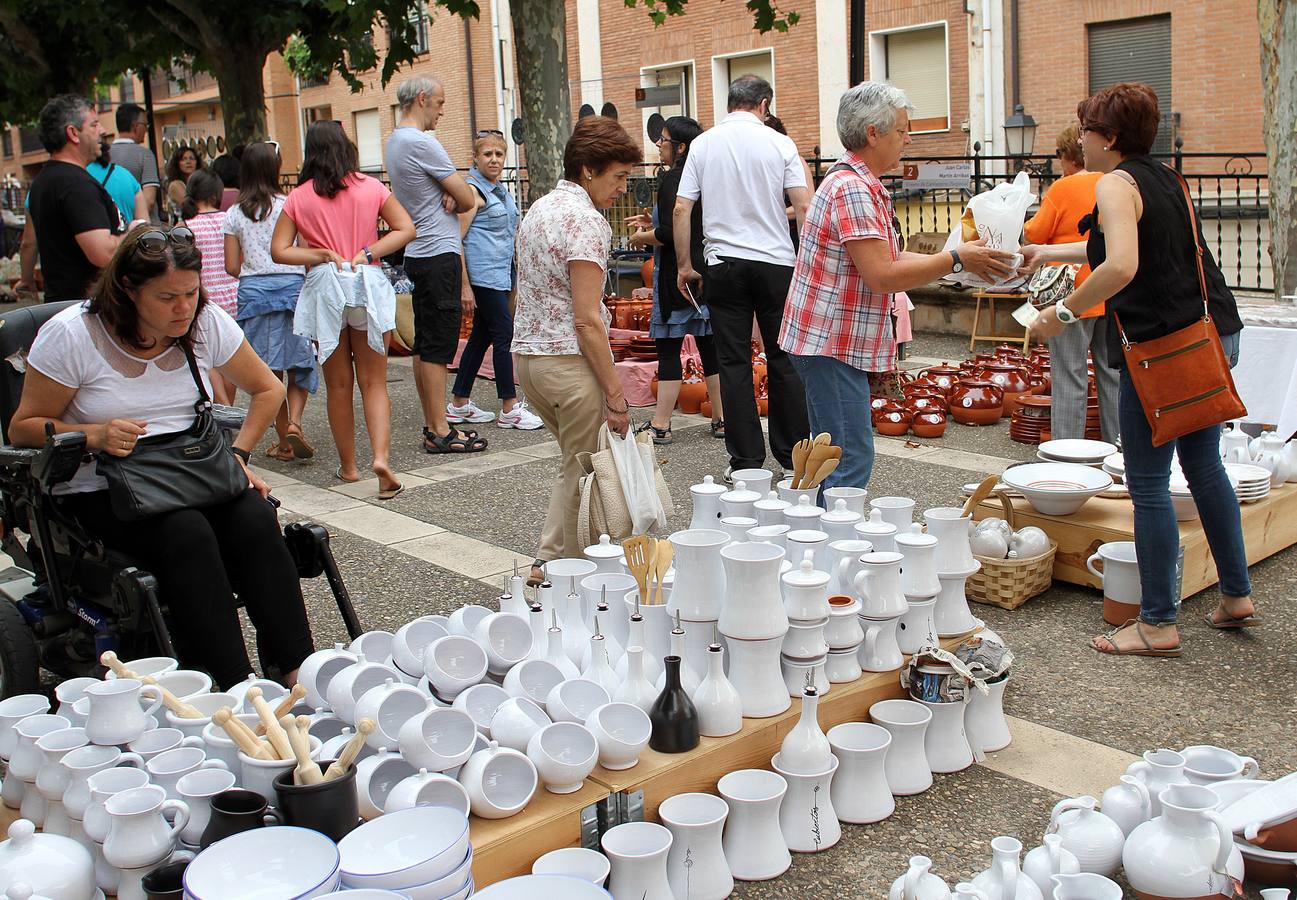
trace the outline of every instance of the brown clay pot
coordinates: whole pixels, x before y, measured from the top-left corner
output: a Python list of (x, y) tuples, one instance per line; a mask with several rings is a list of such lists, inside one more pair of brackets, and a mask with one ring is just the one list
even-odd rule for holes
[(1031, 386), (1022, 367), (1013, 363), (988, 364), (984, 370), (984, 375), (987, 379), (1001, 388), (1003, 392), (1003, 415), (1008, 416), (1016, 408), (1013, 404), (1017, 397), (1030, 391)]
[(906, 410), (879, 413), (873, 416), (873, 423), (876, 431), (881, 435), (895, 437), (903, 436), (908, 432), (912, 414)]
[(645, 260), (641, 268), (641, 277), (644, 287), (651, 289), (653, 285), (654, 273), (653, 259), (651, 258)]
[(1004, 392), (1001, 388), (988, 380), (972, 379), (962, 379), (956, 386), (949, 399), (951, 417), (957, 422), (967, 425), (991, 425), (1002, 417)]
[(702, 401), (707, 398), (707, 387), (702, 381), (691, 383), (686, 381), (681, 384), (677, 405), (682, 413), (695, 414), (699, 412)]
[(960, 367), (944, 363), (939, 366), (934, 366), (924, 370), (921, 374), (931, 381), (942, 393), (947, 395), (954, 389), (955, 383), (961, 375)]
[(928, 411), (916, 414), (912, 420), (910, 427), (915, 436), (927, 439), (940, 438), (944, 433), (947, 426), (947, 418), (942, 412)]
[(949, 407), (948, 400), (945, 395), (935, 392), (924, 392), (913, 394), (906, 397), (904, 405), (917, 412), (936, 409), (947, 411)]
[(700, 414), (709, 419), (713, 419), (713, 410), (711, 402), (709, 399), (704, 399), (700, 404), (699, 411), (700, 409)]

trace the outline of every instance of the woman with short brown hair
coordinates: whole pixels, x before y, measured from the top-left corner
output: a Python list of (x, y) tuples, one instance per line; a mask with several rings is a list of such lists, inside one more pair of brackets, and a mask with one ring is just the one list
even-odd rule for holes
[[(1191, 231), (1192, 216), (1178, 173), (1148, 156), (1160, 121), (1157, 96), (1146, 84), (1124, 83), (1102, 91), (1077, 106), (1086, 168), (1104, 173), (1097, 185), (1097, 205), (1079, 229), (1089, 233), (1088, 242), (1022, 248), (1027, 269), (1045, 262), (1090, 262), (1094, 272), (1068, 298), (1041, 313), (1031, 332), (1050, 339), (1075, 326), (1081, 313), (1102, 301), (1131, 342), (1157, 339), (1189, 325), (1204, 314), (1196, 257), (1200, 245), (1208, 309), (1231, 365), (1237, 361), (1241, 325), (1234, 299), (1198, 228)], [(1150, 427), (1124, 361), (1118, 327), (1108, 329), (1108, 364), (1121, 368), (1119, 414), (1126, 481), (1134, 507), (1134, 535), (1142, 589), (1140, 617), (1091, 642), (1096, 651), (1118, 655), (1179, 656), (1180, 640), (1176, 622), (1180, 600), (1175, 575), (1180, 533), (1169, 492), (1172, 458), (1177, 455), (1219, 572), (1221, 603), (1205, 617), (1210, 628), (1235, 630), (1260, 623), (1253, 604), (1238, 503), (1218, 452), (1219, 427), (1213, 424), (1155, 448)]]
[(628, 176), (642, 158), (639, 149), (615, 119), (591, 115), (578, 122), (564, 152), (564, 176), (552, 191), (532, 204), (518, 230), (516, 303), (513, 345), (521, 385), (534, 410), (559, 443), (562, 455), (562, 471), (554, 486), (530, 582), (540, 583), (543, 563), (560, 557), (580, 557), (583, 549), (577, 537), (580, 467), (577, 454), (596, 450), (600, 426), (606, 422), (611, 430), (624, 435), (629, 427), (629, 407), (613, 364), (608, 335), (609, 317), (601, 300), (613, 231), (603, 214), (627, 189)]

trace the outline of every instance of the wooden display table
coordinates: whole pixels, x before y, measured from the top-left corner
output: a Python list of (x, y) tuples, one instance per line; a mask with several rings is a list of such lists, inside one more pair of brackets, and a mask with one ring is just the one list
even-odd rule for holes
[[(1004, 342), (1021, 343), (1024, 355), (1027, 351), (1029, 341), (1025, 328), (1022, 334), (1005, 335), (996, 333), (997, 321), (997, 301), (1003, 300), (1010, 301), (1015, 309), (1031, 297), (1026, 293), (975, 290), (971, 295), (976, 302), (971, 329), (969, 348), (975, 351), (975, 344), (980, 341), (989, 342)], [(989, 324), (982, 326), (982, 310), (984, 300), (989, 314)], [(979, 331), (981, 327), (987, 328), (986, 334)]]
[[(1086, 561), (1102, 543), (1133, 540), (1133, 507), (1128, 499), (1091, 498), (1076, 514), (1068, 516), (1048, 516), (1035, 511), (1023, 497), (1012, 499), (1017, 529), (1030, 524), (1042, 528), (1058, 545), (1053, 572), (1053, 579), (1100, 589), (1102, 583), (1086, 568)], [(1297, 485), (1286, 484), (1274, 489), (1263, 501), (1240, 505), (1248, 564), (1253, 564), (1297, 543)], [(1184, 599), (1216, 584), (1218, 577), (1200, 520), (1178, 522), (1184, 558), (1180, 598)], [(978, 505), (973, 514), (974, 520), (1003, 515), (1003, 509), (997, 497)]]

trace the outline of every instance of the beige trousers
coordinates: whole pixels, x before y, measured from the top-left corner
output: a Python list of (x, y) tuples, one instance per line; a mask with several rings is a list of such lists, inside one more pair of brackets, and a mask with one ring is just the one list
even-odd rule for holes
[(552, 489), (549, 507), (541, 534), (537, 558), (547, 562), (559, 558), (582, 558), (584, 548), (576, 536), (580, 498), (579, 480), (584, 473), (576, 459), (578, 452), (595, 452), (600, 427), (604, 422), (604, 395), (588, 362), (581, 355), (533, 356), (517, 354), (515, 358), (519, 380), (529, 405), (556, 439), (561, 449), (561, 472)]

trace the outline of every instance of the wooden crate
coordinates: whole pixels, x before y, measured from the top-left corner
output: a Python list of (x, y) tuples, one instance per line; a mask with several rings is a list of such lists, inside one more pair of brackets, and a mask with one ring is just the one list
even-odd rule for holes
[(553, 794), (538, 785), (537, 793), (520, 814), (504, 819), (490, 820), (472, 816), (470, 820), (470, 839), (474, 850), (473, 875), (478, 888), (508, 878), (530, 873), (532, 864), (540, 855), (559, 848), (581, 846), (581, 819), (583, 810), (607, 798), (609, 790), (588, 778), (579, 792), (563, 795)]
[[(1133, 507), (1128, 499), (1108, 499), (1098, 497), (1090, 499), (1075, 515), (1051, 516), (1037, 512), (1022, 498), (1012, 499), (1017, 527), (1034, 525), (1043, 529), (1058, 545), (1053, 571), (1055, 580), (1101, 589), (1101, 581), (1086, 568), (1086, 561), (1104, 542), (1133, 540)], [(1264, 500), (1240, 506), (1248, 563), (1253, 564), (1297, 543), (1297, 485), (1286, 484), (1274, 489)], [(1181, 600), (1216, 584), (1218, 580), (1215, 566), (1200, 520), (1180, 522), (1180, 542), (1184, 552)], [(1001, 503), (997, 500), (983, 502), (973, 512), (974, 519), (1003, 515)]]

